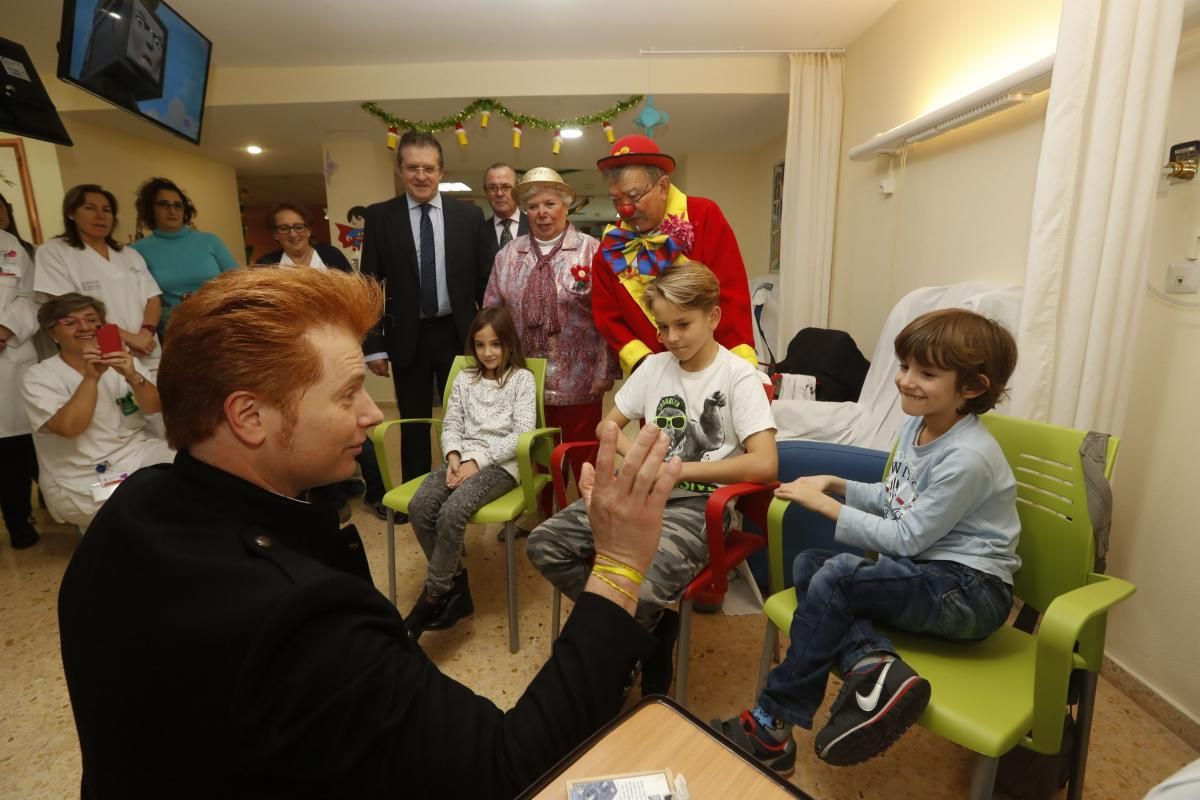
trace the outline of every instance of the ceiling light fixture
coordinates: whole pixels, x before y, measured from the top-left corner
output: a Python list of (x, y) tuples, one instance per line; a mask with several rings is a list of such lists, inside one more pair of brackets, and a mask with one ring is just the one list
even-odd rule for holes
[(248, 153), (253, 155), (257, 155), (263, 153), (263, 149), (256, 145), (250, 145), (245, 148)]
[(467, 192), (471, 191), (471, 187), (462, 182), (443, 182), (438, 185), (439, 192)]
[(583, 137), (583, 131), (578, 128), (569, 127), (567, 128), (562, 128), (560, 134), (563, 139), (575, 139)]
[(868, 160), (878, 155), (895, 155), (911, 146), (1004, 110), (1025, 103), (1034, 95), (1049, 88), (1054, 59), (1052, 54), (1006, 77), (927, 114), (896, 127), (850, 149), (849, 158), (853, 160)]

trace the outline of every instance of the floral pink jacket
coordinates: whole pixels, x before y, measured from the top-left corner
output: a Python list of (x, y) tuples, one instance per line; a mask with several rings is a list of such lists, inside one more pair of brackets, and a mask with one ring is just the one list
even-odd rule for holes
[[(616, 356), (595, 327), (591, 306), (591, 264), (598, 247), (598, 241), (568, 225), (565, 242), (553, 261), (556, 276), (560, 332), (551, 339), (550, 353), (525, 352), (526, 357), (548, 357), (544, 403), (553, 406), (582, 405), (600, 400), (621, 372)], [(523, 305), (528, 274), (536, 262), (536, 246), (530, 235), (523, 235), (510, 242), (497, 254), (484, 298), (484, 305), (507, 305), (523, 341), (527, 340)]]

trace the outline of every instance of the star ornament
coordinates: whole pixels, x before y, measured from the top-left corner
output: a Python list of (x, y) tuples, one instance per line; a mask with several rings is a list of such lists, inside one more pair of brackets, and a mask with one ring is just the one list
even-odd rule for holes
[(669, 114), (656, 108), (653, 96), (647, 96), (642, 108), (633, 121), (634, 125), (643, 128), (647, 137), (654, 139), (654, 129), (669, 122)]

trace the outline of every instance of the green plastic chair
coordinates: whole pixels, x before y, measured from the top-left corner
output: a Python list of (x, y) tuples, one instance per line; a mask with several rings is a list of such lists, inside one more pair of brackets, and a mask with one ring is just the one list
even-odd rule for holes
[[(988, 413), (981, 418), (1001, 446), (1017, 481), (1017, 505), (1022, 527), (1018, 549), (1023, 565), (1014, 578), (1014, 594), (1035, 609), (1044, 609), (1037, 632), (1029, 634), (1007, 625), (982, 642), (963, 643), (884, 629), (902, 658), (932, 684), (932, 697), (918, 724), (980, 755), (968, 795), (973, 800), (991, 798), (1000, 757), (1018, 745), (1046, 755), (1060, 752), (1071, 674), (1079, 671), (1078, 739), (1071, 767), (1069, 798), (1081, 798), (1098, 676), (1103, 656), (1108, 610), (1134, 593), (1133, 583), (1093, 572), (1095, 548), (1079, 451), (1086, 432)], [(776, 649), (778, 630), (788, 631), (798, 601), (791, 588), (771, 595), (764, 608), (769, 619), (759, 675), (760, 691)], [(782, 557), (783, 517), (789, 502), (776, 499), (767, 513), (771, 591), (784, 585)], [(1106, 456), (1105, 476), (1111, 477), (1120, 440), (1110, 436)]]
[[(516, 542), (515, 522), (529, 509), (537, 509), (537, 499), (550, 483), (549, 464), (556, 437), (561, 431), (557, 428), (542, 427), (545, 421), (543, 401), (546, 359), (528, 358), (525, 365), (535, 376), (537, 400), (537, 428), (521, 435), (518, 440), (517, 451), (520, 479), (518, 486), (484, 506), (470, 518), (469, 522), (477, 524), (501, 523), (505, 524), (508, 623), (511, 654), (519, 651), (519, 636), (517, 611)], [(413, 423), (431, 425), (440, 438), (442, 420), (433, 418), (412, 418), (386, 421), (375, 427), (371, 435), (386, 491), (382, 501), (387, 510), (388, 594), (391, 603), (396, 604), (395, 513), (408, 513), (410, 501), (428, 474), (407, 481), (397, 486), (391, 475), (386, 443), (388, 431), (395, 426)], [(474, 358), (459, 355), (453, 362), (444, 393), (443, 409), (448, 403), (454, 380), (462, 369), (474, 365)], [(534, 463), (546, 467), (546, 471), (534, 472)]]

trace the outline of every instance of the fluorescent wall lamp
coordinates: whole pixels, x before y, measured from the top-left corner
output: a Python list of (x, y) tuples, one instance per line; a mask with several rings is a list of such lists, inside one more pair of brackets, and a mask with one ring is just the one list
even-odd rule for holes
[(463, 182), (440, 182), (438, 188), (440, 192), (464, 192), (471, 191), (471, 187)]
[(946, 132), (1023, 103), (1036, 94), (1049, 88), (1054, 59), (1052, 54), (994, 83), (927, 114), (896, 127), (850, 149), (849, 156), (851, 160), (868, 160), (878, 155), (893, 155), (917, 143), (926, 141)]

